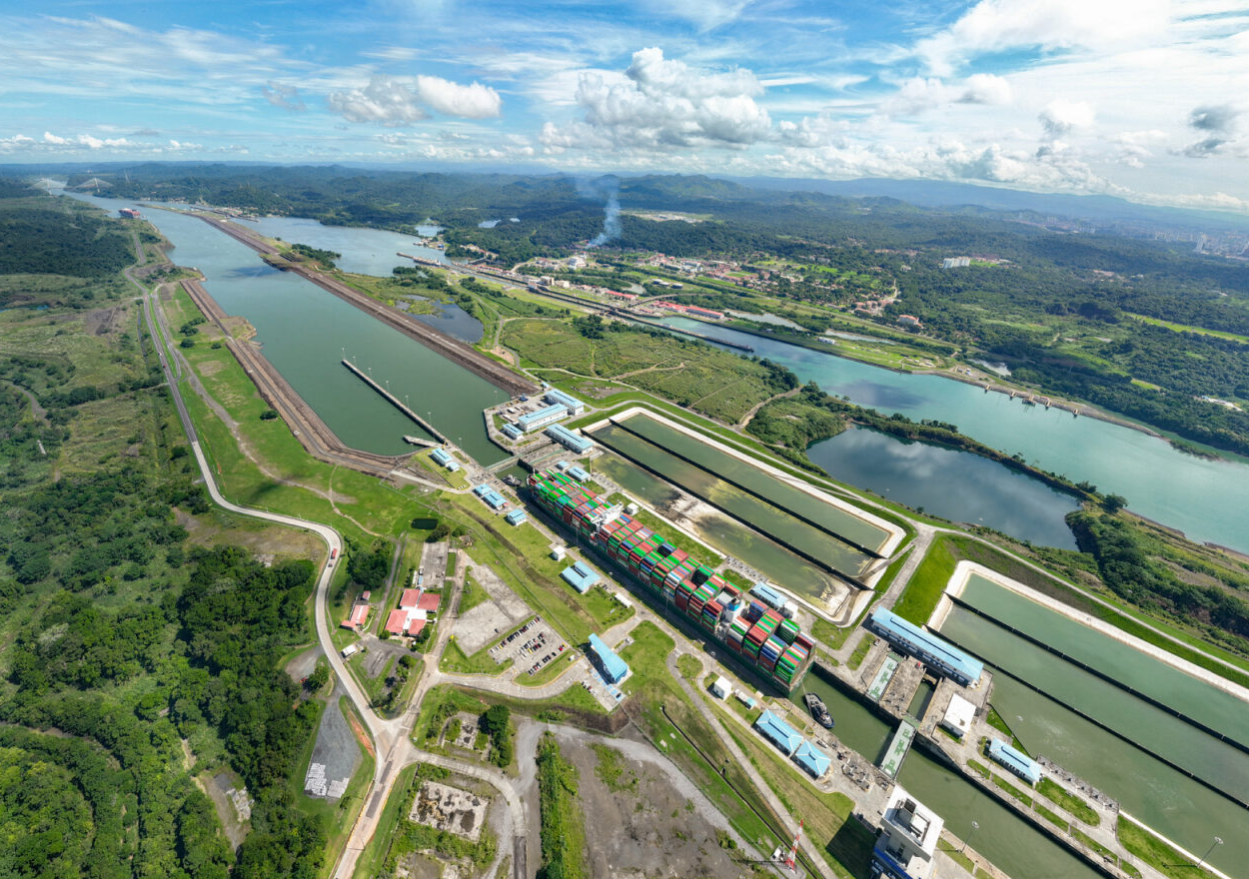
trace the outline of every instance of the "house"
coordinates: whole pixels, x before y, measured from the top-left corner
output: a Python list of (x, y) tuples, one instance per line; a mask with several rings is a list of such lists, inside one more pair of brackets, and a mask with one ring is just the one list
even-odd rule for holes
[(913, 315), (904, 314), (897, 317), (897, 324), (905, 328), (916, 329), (921, 329), (922, 325), (921, 321)]
[(389, 633), (396, 636), (414, 636), (422, 630), (426, 623), (424, 612), (414, 609), (405, 609), (401, 608), (390, 611), (384, 629)]
[(369, 606), (367, 602), (357, 602), (353, 606), (349, 615), (341, 624), (341, 627), (351, 630), (359, 630), (363, 628), (368, 616)]

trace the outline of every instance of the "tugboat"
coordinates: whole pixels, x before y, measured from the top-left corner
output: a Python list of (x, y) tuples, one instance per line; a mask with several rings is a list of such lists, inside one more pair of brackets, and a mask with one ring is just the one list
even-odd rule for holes
[(834, 726), (834, 720), (820, 697), (814, 693), (805, 693), (804, 698), (807, 707), (815, 721), (825, 728), (831, 730)]
[(514, 476), (510, 474), (503, 476), (503, 481), (508, 485), (513, 487), (517, 487), (521, 485), (521, 481)]

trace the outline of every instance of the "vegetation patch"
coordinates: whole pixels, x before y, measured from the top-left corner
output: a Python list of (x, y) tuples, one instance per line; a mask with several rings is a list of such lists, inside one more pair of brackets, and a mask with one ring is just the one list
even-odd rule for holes
[(537, 873), (538, 879), (581, 879), (586, 876), (585, 840), (584, 817), (578, 796), (579, 773), (575, 766), (564, 758), (554, 737), (545, 733), (538, 745), (537, 759), (540, 806), (541, 864)]
[(894, 613), (919, 626), (925, 626), (936, 609), (958, 562), (950, 551), (943, 536), (938, 536), (933, 542), (926, 556), (914, 573), (893, 609)]
[(865, 633), (852, 653), (848, 660), (847, 667), (852, 670), (857, 670), (862, 664), (867, 654), (876, 642), (876, 636), (869, 633)]
[(1100, 815), (1081, 798), (1071, 793), (1049, 778), (1043, 778), (1037, 783), (1036, 791), (1066, 811), (1079, 820), (1090, 826), (1095, 827), (1100, 824)]

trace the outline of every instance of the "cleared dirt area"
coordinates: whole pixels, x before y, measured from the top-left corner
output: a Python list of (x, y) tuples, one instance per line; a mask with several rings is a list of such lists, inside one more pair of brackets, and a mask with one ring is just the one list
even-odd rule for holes
[(720, 846), (716, 826), (657, 766), (635, 759), (608, 745), (594, 746), (559, 735), (562, 754), (576, 766), (580, 774), (579, 795), (585, 816), (588, 875), (616, 879), (640, 879), (749, 876), (752, 870), (734, 860), (733, 853)]
[(360, 760), (360, 754), (356, 738), (340, 706), (338, 696), (334, 696), (324, 709), (313, 752), (304, 781), (304, 793), (309, 796), (334, 802), (341, 798)]
[(226, 770), (210, 776), (206, 775), (196, 776), (195, 782), (211, 799), (231, 847), (237, 849), (243, 842), (250, 828), (251, 801), (240, 779), (233, 772)]
[(469, 571), (489, 596), (489, 600), (483, 602), (460, 616), (455, 624), (454, 633), (460, 648), (467, 655), (473, 655), (498, 635), (515, 627), (531, 614), (527, 605), (488, 567), (470, 561)]
[(490, 799), (468, 791), (433, 781), (425, 781), (419, 789), (408, 814), (408, 820), (442, 831), (450, 832), (474, 841), (479, 838)]

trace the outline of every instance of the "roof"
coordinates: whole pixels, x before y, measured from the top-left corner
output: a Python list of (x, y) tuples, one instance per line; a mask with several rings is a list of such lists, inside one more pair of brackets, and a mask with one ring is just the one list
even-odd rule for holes
[(409, 588), (403, 591), (399, 604), (399, 608), (417, 607), (420, 597), (420, 592), (416, 589)]
[(915, 625), (884, 608), (877, 608), (871, 615), (871, 622), (883, 633), (899, 636), (914, 643), (971, 681), (978, 681), (983, 672), (983, 663), (942, 639)]
[(585, 481), (589, 479), (589, 474), (582, 468), (578, 466), (572, 466), (567, 469), (568, 476), (578, 481)]
[(401, 635), (405, 632), (408, 616), (405, 610), (401, 609), (390, 610), (385, 626), (386, 631), (392, 634)]
[(733, 690), (733, 686), (731, 680), (720, 674), (713, 683), (713, 688), (726, 694), (731, 694)]
[(589, 638), (590, 647), (598, 657), (609, 677), (616, 681), (627, 675), (629, 670), (627, 664), (596, 634), (592, 633)]
[(428, 611), (436, 611), (440, 603), (440, 595), (432, 593), (423, 593), (420, 597), (416, 606), (418, 610)]
[(547, 436), (565, 444), (579, 452), (593, 447), (594, 443), (588, 439), (577, 435), (562, 425), (556, 424), (547, 428), (545, 432)]
[(804, 740), (799, 746), (792, 759), (812, 776), (819, 779), (831, 766), (831, 759), (821, 751), (808, 742)]
[(803, 741), (802, 737), (791, 727), (770, 710), (765, 710), (755, 722), (755, 726), (763, 735), (788, 754), (792, 753)]
[(597, 573), (582, 561), (578, 561), (561, 573), (562, 577), (579, 592), (584, 593), (602, 578)]
[(525, 510), (517, 509), (511, 512), (505, 517), (508, 522), (512, 524), (519, 524), (524, 522), (528, 519)]
[(769, 604), (782, 605), (785, 603), (785, 598), (765, 583), (759, 582), (750, 589), (750, 593)]
[(975, 705), (956, 693), (951, 695), (951, 700), (943, 718), (942, 723), (947, 726), (951, 726), (958, 730), (963, 735), (970, 729), (976, 710)]
[(348, 621), (352, 626), (362, 626), (365, 622), (367, 618), (369, 610), (369, 605), (365, 603), (353, 605)]
[(558, 404), (570, 409), (576, 409), (583, 408), (585, 404), (578, 399), (562, 391), (552, 388), (546, 392), (544, 399), (553, 404)]
[(526, 429), (529, 425), (549, 419), (562, 417), (566, 414), (567, 410), (565, 406), (558, 404), (553, 404), (522, 416), (516, 421), (522, 429)]
[(1043, 776), (1039, 764), (1026, 755), (999, 739), (994, 738), (989, 741), (989, 756), (1018, 774), (1026, 780), (1034, 784)]
[(439, 464), (446, 464), (451, 460), (451, 456), (443, 449), (439, 448), (435, 448), (431, 453), (431, 458)]

